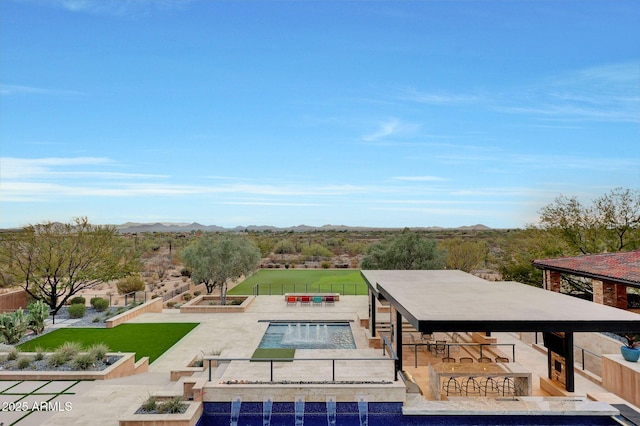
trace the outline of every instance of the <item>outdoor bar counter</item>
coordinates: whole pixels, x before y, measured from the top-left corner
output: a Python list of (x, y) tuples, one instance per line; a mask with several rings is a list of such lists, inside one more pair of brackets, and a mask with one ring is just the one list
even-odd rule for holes
[(477, 379), (488, 378), (510, 378), (514, 380), (515, 396), (526, 396), (532, 394), (532, 373), (528, 371), (521, 365), (517, 363), (477, 363), (440, 363), (429, 365), (429, 390), (432, 397), (437, 400), (441, 399), (442, 380), (447, 380), (450, 378), (466, 378), (473, 377)]

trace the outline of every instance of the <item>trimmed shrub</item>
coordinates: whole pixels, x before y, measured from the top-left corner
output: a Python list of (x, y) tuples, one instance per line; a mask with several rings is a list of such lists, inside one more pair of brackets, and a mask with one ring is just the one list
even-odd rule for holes
[(145, 283), (140, 275), (131, 275), (126, 277), (119, 280), (117, 284), (118, 294), (127, 294), (132, 292), (143, 291), (145, 290)]
[(90, 301), (91, 306), (98, 312), (102, 312), (106, 310), (109, 306), (109, 301), (103, 298), (97, 297), (93, 297)]
[(193, 296), (192, 294), (187, 292), (183, 294), (183, 298), (186, 302), (187, 301), (191, 300)]
[(195, 290), (193, 294), (195, 294), (193, 295), (197, 297), (198, 296), (201, 294), (202, 294), (202, 292), (198, 290), (196, 292)]
[(84, 304), (73, 304), (68, 307), (68, 309), (69, 317), (75, 319), (84, 317), (84, 316), (86, 312), (86, 308)]
[(84, 305), (86, 304), (86, 300), (84, 297), (80, 296), (76, 296), (72, 298), (69, 300), (70, 305), (80, 304)]

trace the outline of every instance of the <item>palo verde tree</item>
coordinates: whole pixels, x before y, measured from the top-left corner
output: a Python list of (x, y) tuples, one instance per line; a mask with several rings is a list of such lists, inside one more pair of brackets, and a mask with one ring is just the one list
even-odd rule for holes
[(191, 280), (196, 283), (204, 283), (210, 295), (217, 286), (220, 291), (221, 304), (226, 304), (228, 281), (250, 273), (256, 270), (259, 265), (261, 257), (260, 251), (248, 238), (225, 235), (216, 236), (204, 235), (183, 249), (181, 256), (186, 268), (191, 271)]
[(374, 269), (391, 270), (395, 269), (404, 270), (437, 269), (445, 269), (447, 254), (445, 250), (438, 248), (437, 241), (420, 235), (405, 228), (401, 234), (396, 236), (390, 237), (376, 243), (371, 246), (361, 264), (361, 269)]
[(20, 285), (30, 296), (47, 304), (54, 314), (73, 296), (81, 290), (92, 288), (98, 284), (123, 277), (138, 269), (138, 262), (124, 246), (114, 227), (107, 226), (91, 225), (86, 218), (79, 218), (68, 224), (50, 222), (36, 225), (28, 225), (18, 232), (3, 234), (0, 243), (0, 275), (4, 281)]

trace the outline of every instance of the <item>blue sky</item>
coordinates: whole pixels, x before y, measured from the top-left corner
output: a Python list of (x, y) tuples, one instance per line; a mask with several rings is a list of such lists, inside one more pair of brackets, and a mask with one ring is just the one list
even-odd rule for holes
[(635, 0), (476, 1), (150, 0), (1, 0), (0, 13), (0, 228), (87, 216), (92, 223), (117, 224), (128, 222), (196, 222), (226, 226), (269, 225), (434, 226), (453, 227), (481, 223), (495, 228), (522, 227), (537, 220), (539, 209), (559, 195), (575, 195), (585, 202), (616, 187), (640, 188), (640, 4)]

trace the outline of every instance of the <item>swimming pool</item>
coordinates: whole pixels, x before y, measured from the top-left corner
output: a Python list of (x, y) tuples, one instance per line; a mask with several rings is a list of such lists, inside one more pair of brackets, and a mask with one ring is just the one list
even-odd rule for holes
[(268, 327), (260, 343), (259, 348), (284, 348), (307, 349), (356, 349), (355, 341), (348, 322), (271, 322)]
[(335, 404), (333, 412), (328, 414), (327, 404), (314, 402), (304, 403), (302, 416), (296, 414), (296, 406), (294, 402), (273, 402), (269, 413), (265, 413), (263, 402), (242, 402), (234, 418), (233, 413), (232, 403), (205, 403), (203, 415), (197, 426), (227, 426), (231, 425), (246, 426), (292, 426), (296, 425), (313, 426), (389, 426), (456, 425), (465, 426), (474, 425), (483, 426), (494, 425), (517, 426), (531, 425), (552, 426), (575, 426), (579, 425), (602, 426), (621, 425), (610, 416), (568, 416), (524, 415), (448, 416), (402, 415), (402, 403), (369, 403), (364, 414), (357, 402)]

